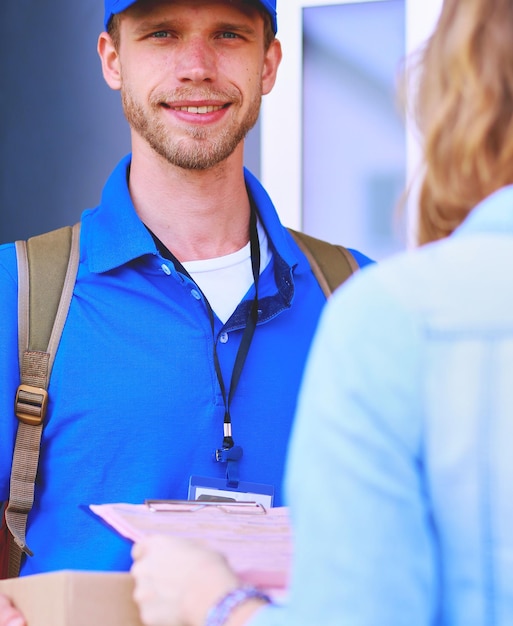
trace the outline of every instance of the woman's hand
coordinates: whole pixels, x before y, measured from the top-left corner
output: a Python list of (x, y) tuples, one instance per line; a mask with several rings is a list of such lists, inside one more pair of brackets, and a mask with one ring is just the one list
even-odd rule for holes
[(209, 611), (225, 594), (239, 586), (240, 582), (222, 555), (207, 549), (198, 543), (167, 536), (151, 536), (133, 546), (132, 555), (134, 561), (131, 572), (135, 580), (134, 600), (138, 604), (142, 621), (147, 626), (203, 626)]

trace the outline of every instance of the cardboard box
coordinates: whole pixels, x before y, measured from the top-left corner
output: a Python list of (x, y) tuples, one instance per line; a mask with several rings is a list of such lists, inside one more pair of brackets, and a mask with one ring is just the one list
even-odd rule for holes
[(133, 584), (131, 576), (127, 573), (116, 573), (77, 571), (60, 571), (0, 581), (0, 593), (8, 595), (23, 613), (29, 626), (142, 626), (136, 606), (132, 599)]

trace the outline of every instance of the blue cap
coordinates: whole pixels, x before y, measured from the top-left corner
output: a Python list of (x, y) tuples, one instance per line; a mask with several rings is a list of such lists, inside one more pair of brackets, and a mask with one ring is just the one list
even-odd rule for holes
[[(111, 19), (114, 14), (117, 14), (122, 12), (136, 2), (138, 0), (104, 0), (105, 5), (104, 26), (106, 30)], [(257, 0), (271, 17), (274, 32), (276, 35), (277, 29), (277, 25), (276, 0)]]

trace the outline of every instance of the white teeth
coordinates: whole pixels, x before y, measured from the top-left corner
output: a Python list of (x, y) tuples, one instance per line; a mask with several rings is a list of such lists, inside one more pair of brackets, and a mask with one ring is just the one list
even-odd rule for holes
[(191, 106), (175, 107), (176, 110), (178, 110), (196, 114), (204, 114), (220, 110), (223, 106), (214, 106), (211, 105), (207, 106), (201, 106), (199, 107)]

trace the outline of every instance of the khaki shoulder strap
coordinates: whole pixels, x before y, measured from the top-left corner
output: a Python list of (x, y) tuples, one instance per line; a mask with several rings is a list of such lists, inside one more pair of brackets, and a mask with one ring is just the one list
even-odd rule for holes
[(335, 289), (339, 286), (356, 271), (360, 268), (352, 254), (344, 247), (326, 242), (289, 228), (290, 233), (303, 253), (304, 253), (310, 264), (312, 270), (324, 294), (328, 298)]
[(78, 268), (80, 225), (76, 224), (73, 228), (66, 227), (23, 241), (16, 241), (18, 272), (18, 323), (20, 378), (21, 383), (16, 393), (15, 412), (19, 421), (13, 457), (9, 500), (5, 515), (6, 523), (12, 536), (9, 552), (9, 578), (19, 575), (22, 553), (32, 554), (26, 543), (26, 529), (27, 517), (32, 507), (34, 498), (34, 488), (37, 471), (42, 430), (48, 403), (48, 386), (53, 363), (70, 304)]

